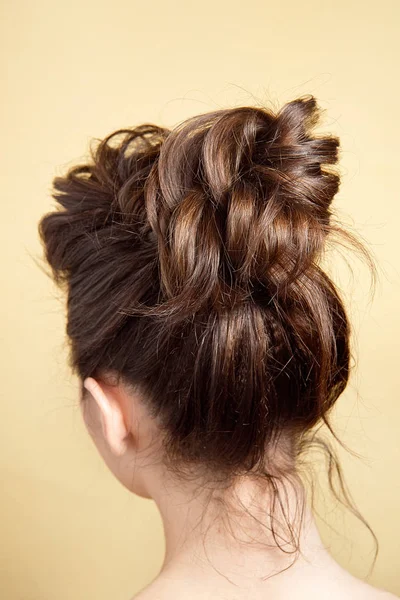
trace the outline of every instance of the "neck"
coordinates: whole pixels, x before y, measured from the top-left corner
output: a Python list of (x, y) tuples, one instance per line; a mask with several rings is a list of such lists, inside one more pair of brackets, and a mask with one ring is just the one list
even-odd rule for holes
[(203, 585), (205, 581), (216, 586), (231, 585), (242, 587), (246, 589), (284, 584), (314, 568), (331, 567), (335, 564), (324, 547), (320, 537), (310, 508), (307, 503), (303, 486), (298, 482), (275, 485), (280, 499), (274, 502), (275, 495), (268, 484), (246, 478), (242, 478), (225, 490), (190, 485), (168, 486), (159, 487), (152, 495), (160, 511), (163, 522), (166, 544), (165, 557), (159, 577), (189, 581)]

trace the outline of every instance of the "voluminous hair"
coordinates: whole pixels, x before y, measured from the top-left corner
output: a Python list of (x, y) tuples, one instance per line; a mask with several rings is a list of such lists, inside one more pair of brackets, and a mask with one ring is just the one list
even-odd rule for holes
[(308, 96), (287, 103), (278, 111), (249, 106), (216, 110), (190, 118), (171, 129), (148, 123), (116, 131), (96, 143), (89, 160), (54, 178), (53, 196), (58, 208), (43, 217), (38, 228), (55, 281), (67, 290), (67, 333), (70, 343), (70, 366), (83, 379), (113, 372), (126, 383), (142, 390), (152, 415), (159, 420), (165, 434), (165, 452), (172, 465), (195, 465), (228, 478), (248, 472), (276, 473), (277, 467), (264, 459), (279, 438), (290, 440), (290, 453), (297, 454), (308, 432), (321, 422), (329, 425), (329, 412), (346, 387), (350, 372), (350, 324), (339, 290), (320, 265), (328, 237), (341, 236), (363, 253), (373, 270), (371, 258), (359, 240), (334, 219), (331, 204), (341, 180), (337, 169), (339, 140), (336, 136), (314, 134), (321, 112), (314, 97)]

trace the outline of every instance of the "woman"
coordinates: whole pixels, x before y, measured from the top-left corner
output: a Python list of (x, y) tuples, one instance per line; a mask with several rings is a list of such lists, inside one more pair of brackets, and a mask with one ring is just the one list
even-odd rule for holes
[(338, 158), (339, 139), (312, 133), (320, 115), (315, 98), (307, 96), (288, 103), (277, 113), (251, 106), (219, 110), (188, 119), (171, 131), (151, 124), (115, 132), (99, 143), (87, 164), (71, 168), (65, 176), (54, 178), (54, 195), (59, 208), (41, 219), (40, 233), (55, 282), (65, 285), (68, 295), (68, 335), (71, 345), (71, 366), (82, 382), (81, 407), (89, 432), (112, 473), (131, 491), (156, 502), (164, 523), (166, 542), (165, 559), (158, 577), (135, 597), (139, 600), (220, 599), (380, 599), (395, 597), (355, 579), (335, 562), (323, 546), (314, 521), (301, 466), (306, 449), (320, 445), (335, 460), (329, 447), (315, 435), (319, 423), (329, 424), (329, 411), (347, 386), (350, 366), (350, 325), (338, 290), (319, 264), (328, 236), (341, 235), (361, 250), (374, 271), (370, 256), (357, 239), (332, 220), (331, 204), (340, 184), (334, 166)]

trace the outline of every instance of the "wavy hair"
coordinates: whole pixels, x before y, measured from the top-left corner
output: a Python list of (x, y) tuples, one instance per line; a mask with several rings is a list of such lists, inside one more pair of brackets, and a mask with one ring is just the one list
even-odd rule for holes
[[(90, 160), (55, 178), (53, 195), (58, 207), (40, 220), (39, 231), (54, 280), (67, 291), (67, 333), (70, 343), (70, 365), (82, 380), (112, 372), (129, 385), (142, 389), (153, 418), (158, 418), (163, 430), (166, 460), (182, 474), (185, 466), (197, 466), (213, 476), (231, 480), (238, 475), (254, 472), (271, 482), (290, 471), (291, 462), (275, 463), (269, 450), (281, 439), (289, 440), (287, 452), (293, 459), (302, 451), (308, 436), (322, 422), (330, 427), (329, 412), (348, 384), (350, 369), (350, 324), (339, 290), (320, 266), (328, 237), (341, 237), (365, 257), (374, 275), (375, 267), (370, 255), (361, 242), (334, 219), (331, 204), (341, 180), (337, 169), (339, 138), (314, 133), (321, 112), (313, 95), (286, 103), (278, 112), (250, 106), (221, 109), (187, 119), (171, 130), (149, 123), (116, 131), (92, 146)], [(362, 519), (345, 491), (339, 464), (326, 444), (330, 462), (330, 477), (335, 467), (347, 504)]]

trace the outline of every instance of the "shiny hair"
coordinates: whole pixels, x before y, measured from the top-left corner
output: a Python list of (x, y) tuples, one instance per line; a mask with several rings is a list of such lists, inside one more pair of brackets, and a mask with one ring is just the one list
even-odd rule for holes
[[(317, 425), (324, 422), (330, 429), (329, 412), (348, 384), (351, 364), (350, 324), (339, 290), (320, 265), (328, 237), (340, 237), (364, 256), (374, 274), (374, 264), (364, 245), (334, 218), (331, 205), (341, 180), (337, 169), (339, 138), (313, 133), (321, 112), (313, 95), (287, 102), (278, 112), (251, 106), (220, 109), (187, 119), (171, 130), (149, 123), (115, 131), (91, 148), (91, 159), (54, 178), (53, 196), (58, 208), (41, 218), (39, 232), (55, 282), (67, 290), (67, 332), (70, 343), (70, 367), (83, 379), (113, 373), (126, 384), (141, 390), (153, 417), (158, 419), (164, 433), (165, 459), (183, 473), (185, 464), (231, 481), (235, 476), (252, 472), (271, 480), (292, 470), (291, 460), (277, 464), (269, 450), (284, 438), (289, 459), (298, 456)], [(335, 467), (344, 490), (340, 468), (332, 450), (328, 450), (331, 470)]]

